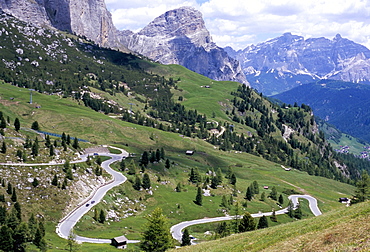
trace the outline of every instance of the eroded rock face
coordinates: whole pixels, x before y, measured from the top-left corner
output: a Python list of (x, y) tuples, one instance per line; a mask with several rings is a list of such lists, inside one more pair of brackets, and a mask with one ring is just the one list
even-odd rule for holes
[(209, 32), (206, 28), (201, 13), (193, 8), (189, 7), (184, 7), (169, 11), (155, 19), (138, 33), (133, 33), (129, 31), (121, 31), (120, 41), (129, 49), (141, 54), (155, 61), (165, 64), (179, 64), (191, 70), (215, 80), (229, 80), (247, 83), (246, 79), (241, 69), (238, 61), (229, 57), (227, 53), (213, 42)]
[(104, 0), (31, 0), (0, 0), (0, 8), (4, 11), (24, 21), (32, 23), (39, 26), (50, 26), (79, 35), (85, 36), (100, 45), (107, 47), (117, 47), (116, 30), (112, 22), (111, 14), (109, 12), (106, 8)]

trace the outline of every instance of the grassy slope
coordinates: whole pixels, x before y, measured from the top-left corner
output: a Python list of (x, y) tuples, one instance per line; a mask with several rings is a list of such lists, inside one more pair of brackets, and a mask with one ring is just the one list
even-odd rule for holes
[[(22, 126), (29, 127), (33, 121), (37, 120), (43, 130), (58, 133), (65, 132), (73, 136), (89, 140), (98, 144), (114, 144), (130, 151), (139, 153), (145, 149), (164, 147), (168, 158), (179, 164), (174, 173), (174, 178), (186, 181), (187, 173), (179, 172), (197, 166), (203, 173), (212, 166), (215, 170), (219, 167), (225, 172), (228, 166), (232, 166), (238, 178), (237, 187), (242, 193), (238, 196), (241, 201), (247, 187), (255, 179), (261, 185), (277, 186), (279, 194), (285, 187), (311, 194), (319, 199), (320, 206), (324, 212), (338, 206), (337, 198), (341, 196), (349, 196), (353, 191), (353, 187), (320, 177), (309, 176), (305, 173), (297, 171), (286, 172), (278, 165), (252, 155), (221, 152), (209, 144), (199, 139), (182, 138), (177, 134), (165, 132), (120, 121), (78, 105), (75, 101), (68, 99), (34, 93), (34, 105), (27, 104), (30, 91), (5, 84), (1, 84), (1, 101), (0, 109), (14, 121), (15, 117), (19, 117)], [(106, 226), (92, 232), (97, 233), (111, 229), (109, 237), (121, 234), (124, 226), (139, 228), (144, 221), (142, 217), (158, 206), (168, 210), (164, 213), (168, 215), (172, 224), (185, 220), (207, 216), (221, 215), (211, 206), (198, 209), (188, 202), (194, 199), (194, 194), (189, 187), (188, 193), (183, 192), (180, 198), (173, 190), (176, 184), (171, 185), (159, 187), (157, 195), (161, 197), (153, 197), (148, 203), (146, 211), (140, 213), (135, 217), (126, 219), (121, 223), (115, 223), (110, 226)], [(209, 79), (192, 73), (187, 73), (188, 77), (182, 76), (183, 72), (178, 66), (169, 66), (171, 75), (182, 78), (179, 87), (185, 89), (179, 93), (187, 99), (184, 104), (197, 108), (200, 113), (207, 113), (210, 119), (212, 111), (216, 111), (216, 119), (223, 119), (218, 102), (227, 102), (228, 94), (237, 87), (237, 83), (223, 83), (215, 82), (211, 84)], [(54, 234), (53, 224), (49, 224), (47, 238), (55, 246), (59, 247), (66, 243)], [(272, 206), (257, 201), (248, 205), (248, 211), (253, 212), (270, 210)], [(176, 207), (176, 203), (182, 204), (184, 213), (174, 217), (169, 211)], [(188, 158), (183, 152), (188, 149), (197, 149), (196, 155)], [(95, 247), (99, 250), (101, 245), (83, 245), (83, 248), (93, 252)], [(214, 205), (218, 205), (222, 192), (218, 192)], [(9, 103), (11, 97), (15, 97), (16, 105)], [(201, 85), (211, 85), (210, 89), (200, 88)], [(41, 109), (34, 109), (35, 104), (42, 105)], [(203, 102), (196, 103), (196, 100), (202, 101), (207, 98), (207, 103)], [(134, 233), (131, 238), (138, 237)], [(204, 106), (209, 102), (210, 106)]]
[(360, 204), (347, 208), (343, 207), (318, 217), (281, 225), (261, 230), (235, 235), (218, 240), (197, 245), (179, 250), (180, 251), (190, 251), (194, 252), (199, 251), (216, 252), (231, 251), (235, 252), (242, 251), (283, 251), (301, 251), (369, 251), (370, 247), (370, 242), (368, 234), (370, 227), (370, 202)]

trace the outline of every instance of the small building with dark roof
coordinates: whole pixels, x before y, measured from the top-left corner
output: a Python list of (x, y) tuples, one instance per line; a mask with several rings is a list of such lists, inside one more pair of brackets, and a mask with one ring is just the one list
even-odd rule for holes
[(122, 236), (116, 237), (111, 239), (111, 245), (117, 247), (115, 248), (125, 249), (127, 246), (128, 239), (123, 235)]
[(340, 197), (342, 198), (339, 198), (339, 202), (342, 203), (348, 203), (349, 199), (344, 197)]

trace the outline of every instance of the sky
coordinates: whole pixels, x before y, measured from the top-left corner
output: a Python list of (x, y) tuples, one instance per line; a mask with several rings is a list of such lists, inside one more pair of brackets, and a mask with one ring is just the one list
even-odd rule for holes
[(155, 18), (170, 10), (185, 6), (191, 6), (200, 11), (203, 15), (207, 28), (210, 32), (214, 42), (221, 47), (230, 46), (237, 50), (242, 49), (252, 44), (256, 44), (281, 35), (287, 32), (307, 38), (325, 37), (330, 39), (334, 38), (336, 34), (340, 34), (344, 37), (366, 46), (370, 49), (370, 0), (364, 0), (189, 0), (185, 1), (181, 0), (105, 0), (108, 9), (112, 14), (114, 24), (120, 30), (130, 30), (137, 32), (143, 28)]

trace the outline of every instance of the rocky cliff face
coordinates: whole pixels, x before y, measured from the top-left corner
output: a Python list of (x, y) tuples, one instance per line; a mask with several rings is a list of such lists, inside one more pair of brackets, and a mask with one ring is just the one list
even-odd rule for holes
[(257, 45), (253, 45), (237, 52), (229, 48), (225, 48), (226, 51), (241, 63), (243, 70), (252, 86), (265, 94), (269, 95), (282, 92), (304, 83), (311, 82), (317, 79), (333, 79), (361, 83), (370, 82), (370, 50), (363, 46), (355, 43), (338, 35), (332, 40), (325, 38), (312, 38), (306, 40), (302, 37), (287, 33), (279, 37)]
[(85, 36), (99, 44), (106, 47), (117, 47), (116, 30), (112, 22), (111, 14), (107, 11), (104, 0), (31, 0), (0, 0), (0, 8), (4, 11), (24, 21), (40, 26), (50, 26), (79, 35)]
[(141, 54), (155, 61), (165, 64), (180, 64), (191, 70), (215, 80), (229, 80), (247, 83), (245, 76), (242, 71), (238, 61), (229, 57), (225, 51), (213, 42), (209, 32), (206, 28), (200, 12), (190, 7), (185, 7), (169, 11), (158, 17), (138, 33), (133, 33), (129, 31), (125, 31), (121, 32), (120, 40), (128, 49)]

